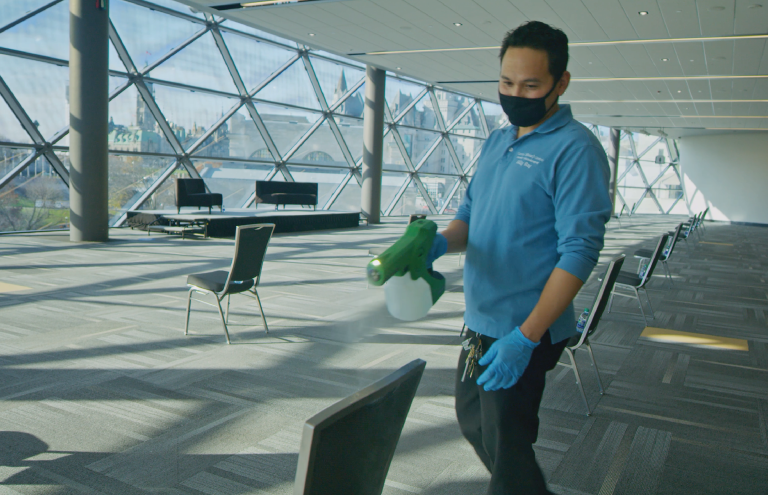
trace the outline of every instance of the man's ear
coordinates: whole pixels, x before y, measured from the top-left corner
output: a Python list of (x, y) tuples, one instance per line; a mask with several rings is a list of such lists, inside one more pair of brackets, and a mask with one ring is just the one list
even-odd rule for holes
[(558, 96), (562, 96), (568, 88), (570, 81), (571, 75), (569, 71), (565, 71), (560, 79), (557, 84), (556, 92)]

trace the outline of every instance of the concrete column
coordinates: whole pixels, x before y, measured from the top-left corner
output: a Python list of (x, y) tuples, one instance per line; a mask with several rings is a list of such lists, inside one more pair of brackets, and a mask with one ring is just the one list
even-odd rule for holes
[(108, 74), (108, 48), (109, 0), (98, 2), (94, 0), (70, 0), (70, 84), (69, 91), (70, 113), (70, 240), (77, 242), (87, 241), (104, 242), (108, 240)]
[(362, 185), (361, 204), (362, 212), (367, 218), (369, 224), (380, 224), (383, 150), (383, 144), (385, 96), (385, 71), (371, 66), (367, 66), (365, 86), (364, 133), (364, 146), (362, 170)]
[(609, 188), (609, 193), (611, 198), (612, 208), (612, 212), (615, 212), (615, 205), (617, 188), (618, 170), (618, 166), (620, 158), (620, 147), (621, 131), (617, 128), (610, 128), (610, 141), (611, 141), (608, 155), (610, 168), (611, 168), (611, 176)]

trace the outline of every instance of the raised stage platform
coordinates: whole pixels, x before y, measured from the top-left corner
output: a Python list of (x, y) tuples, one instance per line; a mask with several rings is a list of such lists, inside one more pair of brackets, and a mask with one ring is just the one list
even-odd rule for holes
[(183, 235), (188, 234), (202, 234), (208, 237), (234, 237), (237, 226), (259, 223), (275, 223), (275, 233), (299, 232), (332, 229), (359, 227), (360, 212), (283, 210), (276, 211), (244, 209), (220, 212), (214, 211), (210, 213), (204, 210), (182, 211), (179, 215), (175, 211), (161, 210), (145, 210), (128, 212), (126, 224), (132, 228)]

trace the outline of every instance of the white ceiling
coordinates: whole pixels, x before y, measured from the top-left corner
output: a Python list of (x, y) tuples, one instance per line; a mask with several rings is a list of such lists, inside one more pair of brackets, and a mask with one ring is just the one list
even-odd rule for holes
[[(178, 0), (183, 3), (301, 43), (434, 84), (487, 99), (496, 100), (499, 64), (496, 49), (377, 55), (349, 55), (378, 51), (440, 49), (498, 46), (506, 31), (528, 20), (541, 20), (564, 30), (571, 42), (661, 39), (768, 34), (768, 0), (336, 0), (222, 11), (209, 8), (229, 3), (233, 0)], [(575, 79), (562, 99), (570, 101), (579, 120), (611, 126), (641, 128), (654, 132), (662, 127), (671, 136), (703, 132), (729, 132), (722, 129), (768, 129), (768, 39), (753, 39), (584, 46), (571, 46), (569, 69)], [(578, 78), (663, 78), (656, 80), (582, 81)], [(760, 78), (706, 79), (689, 76), (767, 76)]]

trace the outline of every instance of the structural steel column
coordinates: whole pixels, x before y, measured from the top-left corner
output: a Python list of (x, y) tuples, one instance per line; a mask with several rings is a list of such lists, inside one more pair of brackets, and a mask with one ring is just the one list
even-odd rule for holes
[(385, 103), (385, 71), (368, 65), (366, 69), (364, 123), (364, 145), (362, 171), (362, 187), (361, 204), (362, 212), (367, 218), (369, 224), (380, 224), (383, 150), (383, 142)]
[(106, 242), (108, 238), (108, 111), (109, 106), (108, 81), (108, 31), (109, 19), (108, 0), (70, 0), (70, 84), (69, 91), (70, 115), (70, 241), (83, 241)]
[(618, 170), (618, 165), (620, 158), (620, 147), (621, 131), (617, 128), (610, 128), (610, 138), (611, 144), (608, 155), (609, 160), (609, 164), (611, 168), (611, 176), (609, 188), (609, 192), (612, 204), (612, 212), (615, 212), (615, 205), (617, 188)]

